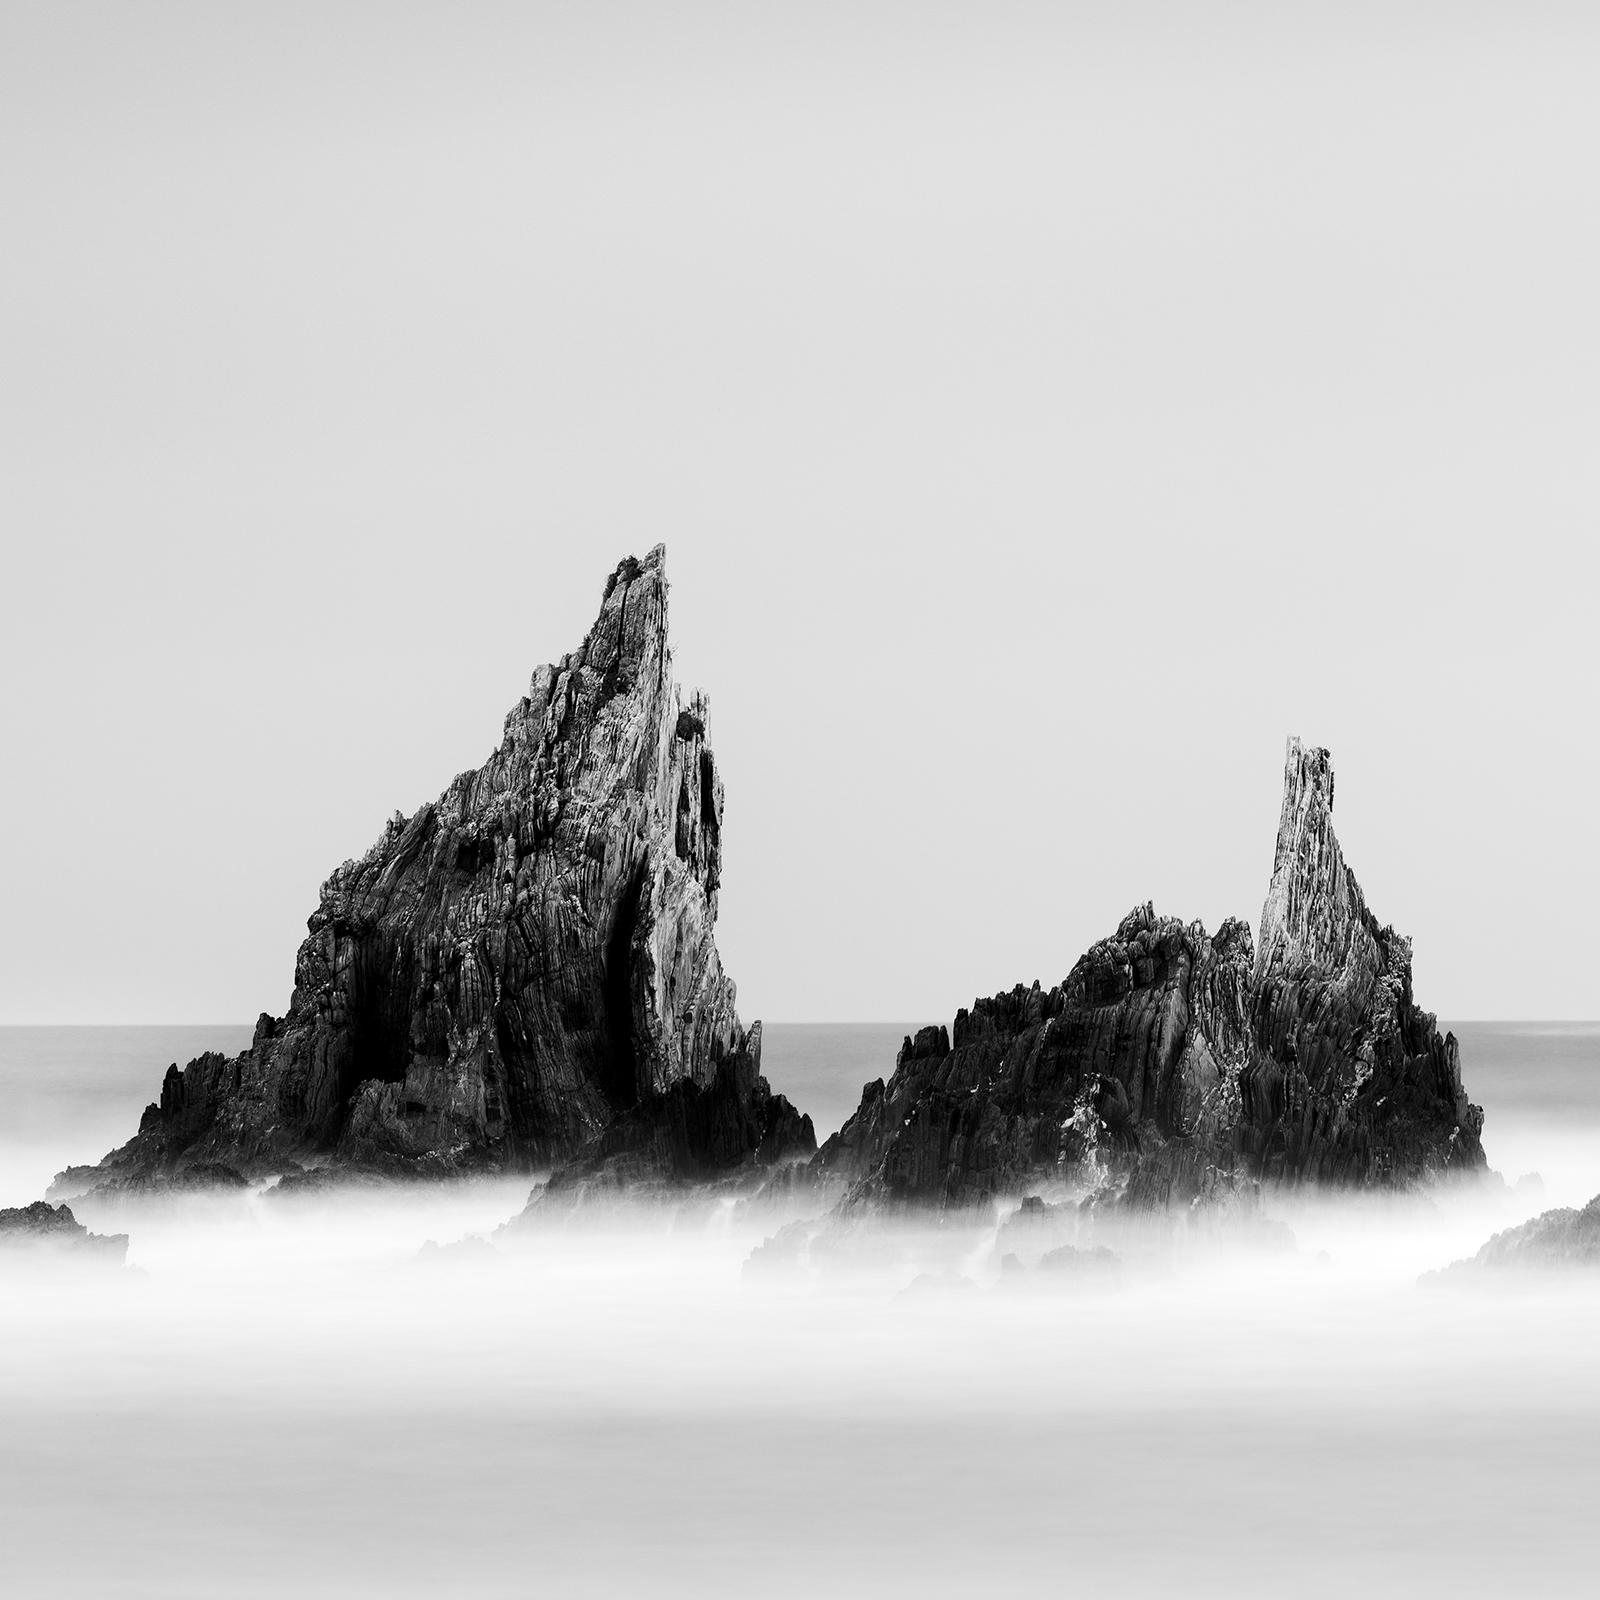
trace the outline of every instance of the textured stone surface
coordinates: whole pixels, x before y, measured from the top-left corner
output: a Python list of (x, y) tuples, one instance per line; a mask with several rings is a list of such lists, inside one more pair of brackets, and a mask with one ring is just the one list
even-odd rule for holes
[(60, 1255), (73, 1259), (86, 1258), (117, 1264), (125, 1259), (129, 1242), (127, 1234), (104, 1235), (92, 1233), (78, 1222), (69, 1208), (36, 1201), (24, 1207), (0, 1209), (0, 1251), (10, 1255), (17, 1253)]
[(1246, 1152), (1263, 1176), (1362, 1182), (1405, 1181), (1444, 1167), (1483, 1168), (1482, 1111), (1467, 1102), (1454, 1035), (1439, 1036), (1434, 1018), (1413, 1001), (1411, 941), (1376, 921), (1343, 857), (1332, 827), (1334, 781), (1327, 750), (1308, 750), (1291, 740), (1272, 882), (1263, 912), (1252, 1007), (1256, 1047), (1246, 1082)]
[(1582, 1268), (1591, 1272), (1600, 1267), (1600, 1195), (1581, 1208), (1560, 1208), (1547, 1211), (1526, 1223), (1494, 1235), (1471, 1259), (1453, 1264), (1442, 1277), (1470, 1276), (1483, 1272)]
[(1257, 1181), (1403, 1186), (1443, 1172), (1482, 1170), (1481, 1112), (1465, 1100), (1456, 1045), (1412, 999), (1410, 942), (1376, 922), (1343, 858), (1332, 828), (1333, 778), (1328, 753), (1289, 741), (1284, 802), (1258, 948), (1244, 923), (1231, 918), (1214, 934), (1140, 906), (1050, 990), (1018, 987), (958, 1013), (952, 1034), (933, 1026), (904, 1041), (892, 1080), (868, 1085), (857, 1113), (820, 1151), (815, 1165), (853, 1183), (845, 1207), (890, 1202), (959, 1206), (1053, 1182), (1100, 1198), (1149, 1205), (1181, 1203)]
[(284, 1018), (260, 1017), (250, 1049), (233, 1059), (210, 1053), (169, 1072), (136, 1137), (89, 1174), (74, 1170), (75, 1187), (166, 1186), (208, 1166), (251, 1178), (304, 1165), (422, 1174), (543, 1168), (587, 1146), (614, 1118), (680, 1083), (715, 1085), (721, 1063), (750, 1056), (713, 937), (721, 866), (722, 784), (706, 734), (707, 700), (680, 697), (668, 652), (664, 553), (659, 547), (643, 560), (623, 560), (607, 584), (599, 617), (579, 650), (535, 672), (528, 693), (509, 713), (499, 749), (408, 818), (397, 813), (362, 860), (346, 862), (325, 883), (296, 962), (293, 996)]

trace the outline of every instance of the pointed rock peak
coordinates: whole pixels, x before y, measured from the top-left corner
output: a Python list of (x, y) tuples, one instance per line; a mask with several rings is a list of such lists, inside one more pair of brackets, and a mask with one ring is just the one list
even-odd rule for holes
[(630, 556), (620, 561), (607, 581), (600, 614), (594, 630), (604, 629), (608, 618), (615, 618), (627, 611), (644, 608), (664, 615), (666, 590), (665, 547), (657, 544), (643, 560)]
[[(1284, 819), (1288, 818), (1291, 806), (1298, 807), (1320, 804), (1330, 815), (1334, 804), (1334, 776), (1330, 752), (1326, 748), (1305, 746), (1298, 737), (1291, 736), (1286, 744)], [(1280, 823), (1279, 844), (1281, 849), (1284, 838), (1284, 826)]]
[(1254, 944), (1252, 932), (1247, 922), (1237, 917), (1227, 917), (1211, 940), (1214, 952), (1224, 960), (1241, 960), (1247, 968), (1253, 964), (1254, 954)]
[(607, 580), (599, 614), (579, 650), (548, 670), (536, 672), (530, 697), (539, 701), (561, 672), (582, 668), (596, 675), (602, 702), (618, 692), (632, 693), (643, 685), (653, 689), (670, 678), (670, 659), (667, 641), (667, 584), (665, 574), (665, 545), (656, 545), (642, 560), (631, 555), (620, 561)]
[(1284, 795), (1276, 843), (1273, 876), (1262, 914), (1257, 970), (1262, 977), (1276, 969), (1292, 972), (1310, 966), (1341, 967), (1347, 958), (1353, 933), (1363, 923), (1365, 908), (1360, 889), (1345, 864), (1331, 822), (1335, 779), (1328, 749), (1305, 746), (1293, 736), (1287, 742), (1284, 776)]
[(658, 543), (642, 559), (632, 556), (624, 557), (618, 564), (607, 581), (604, 600), (609, 602), (618, 587), (625, 587), (642, 578), (650, 580), (655, 586), (664, 587), (666, 548), (664, 543)]

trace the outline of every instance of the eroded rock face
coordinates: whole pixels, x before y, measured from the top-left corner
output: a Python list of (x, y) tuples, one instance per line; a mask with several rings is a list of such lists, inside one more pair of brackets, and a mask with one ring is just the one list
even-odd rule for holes
[(853, 1183), (846, 1206), (891, 1202), (959, 1206), (1049, 1182), (1135, 1204), (1172, 1204), (1259, 1181), (1403, 1186), (1446, 1171), (1482, 1170), (1481, 1115), (1462, 1090), (1456, 1042), (1412, 1002), (1410, 942), (1375, 921), (1342, 857), (1331, 823), (1333, 780), (1328, 753), (1289, 741), (1284, 804), (1258, 947), (1245, 924), (1231, 918), (1213, 935), (1140, 906), (1049, 991), (1018, 987), (957, 1014), (952, 1038), (936, 1026), (905, 1040), (890, 1082), (868, 1085), (857, 1113), (819, 1153), (815, 1165)]
[(302, 1164), (425, 1174), (546, 1167), (588, 1145), (615, 1119), (680, 1083), (713, 1086), (724, 1061), (748, 1059), (747, 1038), (714, 943), (724, 791), (706, 735), (706, 698), (681, 699), (669, 654), (663, 549), (641, 560), (624, 560), (607, 583), (599, 617), (579, 650), (535, 672), (528, 693), (509, 713), (499, 749), (409, 818), (397, 814), (362, 860), (347, 862), (328, 878), (297, 958), (292, 1000), (284, 1018), (260, 1017), (250, 1049), (232, 1059), (210, 1053), (169, 1072), (136, 1137), (75, 1186), (165, 1186), (208, 1168), (253, 1178)]

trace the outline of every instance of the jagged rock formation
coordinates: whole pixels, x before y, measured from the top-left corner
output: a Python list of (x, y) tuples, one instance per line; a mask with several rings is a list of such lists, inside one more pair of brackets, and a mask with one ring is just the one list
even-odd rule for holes
[(685, 705), (672, 678), (663, 548), (642, 560), (623, 560), (607, 584), (599, 617), (579, 650), (535, 672), (528, 693), (508, 715), (500, 748), (409, 818), (396, 814), (370, 851), (328, 878), (298, 954), (292, 1000), (284, 1018), (260, 1017), (250, 1049), (231, 1059), (211, 1053), (169, 1072), (135, 1139), (93, 1169), (74, 1169), (65, 1188), (169, 1186), (191, 1174), (253, 1178), (306, 1165), (427, 1174), (543, 1167), (581, 1150), (613, 1121), (679, 1084), (716, 1085), (723, 1062), (745, 1062), (740, 1087), (765, 1091), (713, 939), (721, 867), (722, 785), (706, 735), (707, 701), (698, 693)]
[(1213, 935), (1140, 906), (1051, 989), (1016, 987), (957, 1014), (952, 1037), (936, 1026), (905, 1040), (891, 1082), (870, 1084), (855, 1115), (821, 1150), (814, 1165), (853, 1184), (845, 1204), (904, 1202), (952, 1206), (1051, 1182), (1140, 1205), (1182, 1202), (1258, 1180), (1401, 1186), (1440, 1172), (1482, 1170), (1481, 1111), (1467, 1104), (1456, 1045), (1412, 999), (1410, 943), (1374, 919), (1332, 833), (1333, 775), (1327, 752), (1289, 741), (1275, 863), (1256, 950), (1246, 924), (1231, 918)]
[(0, 1209), (0, 1250), (5, 1258), (15, 1259), (18, 1254), (75, 1260), (88, 1259), (103, 1263), (120, 1265), (125, 1260), (130, 1238), (125, 1234), (102, 1235), (91, 1232), (77, 1220), (67, 1205), (53, 1206), (37, 1200), (25, 1207)]
[(1444, 1273), (1427, 1275), (1432, 1280), (1469, 1278), (1485, 1272), (1506, 1271), (1540, 1271), (1578, 1268), (1591, 1271), (1600, 1265), (1600, 1195), (1581, 1208), (1559, 1208), (1547, 1211), (1523, 1224), (1494, 1235), (1473, 1257), (1453, 1264)]
[(1435, 1018), (1413, 1002), (1411, 941), (1376, 921), (1343, 857), (1331, 825), (1335, 781), (1327, 750), (1306, 750), (1291, 739), (1272, 881), (1263, 911), (1252, 1006), (1254, 1045), (1246, 1122), (1254, 1137), (1247, 1151), (1266, 1177), (1308, 1177), (1347, 1181), (1406, 1181), (1430, 1170), (1485, 1167), (1481, 1145), (1482, 1111), (1467, 1102), (1455, 1037), (1438, 1035)]

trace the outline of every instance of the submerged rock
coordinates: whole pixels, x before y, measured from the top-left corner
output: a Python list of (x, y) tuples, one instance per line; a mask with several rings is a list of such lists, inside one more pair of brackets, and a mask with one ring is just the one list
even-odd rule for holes
[(920, 1273), (894, 1297), (898, 1301), (923, 1301), (931, 1298), (966, 1297), (976, 1295), (978, 1286), (970, 1277), (948, 1270)]
[[(285, 1017), (261, 1016), (250, 1048), (232, 1059), (212, 1052), (169, 1071), (135, 1138), (94, 1167), (62, 1175), (74, 1191), (178, 1184), (206, 1172), (249, 1181), (299, 1168), (425, 1175), (541, 1169), (586, 1149), (618, 1116), (645, 1115), (677, 1086), (716, 1095), (724, 1065), (754, 1059), (713, 936), (721, 869), (722, 784), (706, 735), (708, 702), (698, 693), (685, 704), (671, 673), (663, 549), (623, 561), (607, 583), (599, 616), (579, 650), (535, 672), (528, 693), (509, 713), (499, 749), (409, 818), (396, 814), (362, 860), (346, 862), (326, 881), (297, 958), (293, 995)], [(754, 1139), (754, 1154), (795, 1117), (780, 1096), (758, 1117), (718, 1121), (719, 1139)]]
[(14, 1259), (18, 1253), (93, 1260), (120, 1265), (125, 1259), (129, 1244), (127, 1234), (104, 1235), (93, 1233), (80, 1223), (66, 1205), (53, 1206), (43, 1201), (36, 1201), (24, 1207), (0, 1209), (0, 1253)]
[(1215, 934), (1139, 906), (1053, 989), (1016, 987), (957, 1014), (952, 1032), (931, 1026), (904, 1040), (891, 1081), (868, 1084), (854, 1117), (820, 1151), (815, 1165), (852, 1183), (845, 1206), (907, 1204), (958, 1207), (1042, 1185), (1133, 1206), (1166, 1206), (1223, 1196), (1262, 1182), (1404, 1187), (1446, 1173), (1483, 1171), (1482, 1114), (1462, 1090), (1457, 1046), (1412, 999), (1410, 943), (1373, 917), (1332, 830), (1333, 776), (1328, 752), (1289, 741), (1274, 867), (1256, 948), (1246, 923), (1229, 918)]
[(474, 1265), (496, 1260), (498, 1253), (488, 1239), (478, 1235), (469, 1235), (442, 1245), (433, 1239), (425, 1240), (415, 1259), (419, 1265), (432, 1267)]
[(1063, 1244), (1047, 1252), (1040, 1258), (1039, 1267), (1044, 1272), (1079, 1277), (1103, 1278), (1120, 1272), (1122, 1262), (1116, 1254), (1104, 1246), (1085, 1249)]

